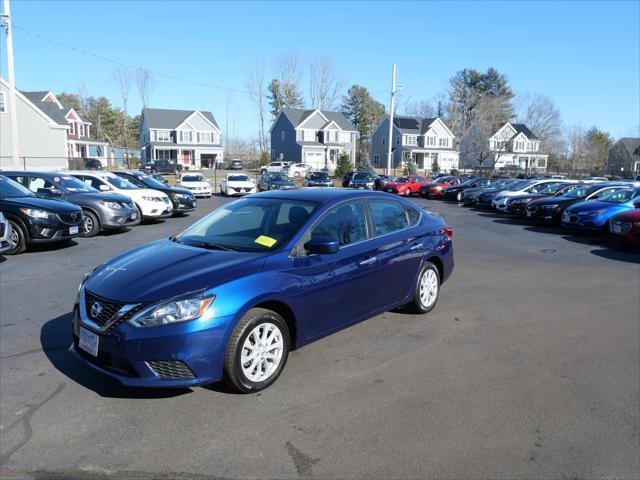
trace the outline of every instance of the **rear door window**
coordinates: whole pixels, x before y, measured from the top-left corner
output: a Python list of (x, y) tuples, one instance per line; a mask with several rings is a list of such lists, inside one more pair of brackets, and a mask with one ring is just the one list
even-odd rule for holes
[(369, 204), (373, 222), (375, 236), (384, 235), (407, 228), (409, 225), (408, 217), (404, 207), (400, 202), (389, 200), (370, 200)]
[(366, 219), (364, 205), (362, 202), (349, 202), (336, 206), (330, 210), (313, 226), (307, 239), (302, 242), (303, 245), (309, 238), (320, 237), (328, 238), (337, 241), (341, 247), (367, 239)]

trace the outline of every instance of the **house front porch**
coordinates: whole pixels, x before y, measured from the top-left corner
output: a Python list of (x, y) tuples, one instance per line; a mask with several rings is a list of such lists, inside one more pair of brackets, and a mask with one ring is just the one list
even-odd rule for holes
[(185, 170), (196, 170), (204, 168), (214, 168), (217, 164), (221, 164), (224, 160), (223, 148), (208, 148), (204, 149), (198, 148), (166, 147), (161, 147), (151, 146), (150, 158), (167, 160), (182, 165)]

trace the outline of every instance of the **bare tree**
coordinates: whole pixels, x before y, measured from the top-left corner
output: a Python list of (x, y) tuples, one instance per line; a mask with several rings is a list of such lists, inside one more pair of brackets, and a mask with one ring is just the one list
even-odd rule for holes
[(247, 82), (246, 87), (250, 98), (255, 105), (258, 115), (258, 143), (261, 154), (268, 152), (268, 146), (265, 131), (266, 97), (267, 86), (264, 61), (257, 61), (253, 68), (247, 71)]
[(585, 160), (586, 156), (586, 150), (585, 131), (582, 127), (576, 126), (572, 126), (567, 130), (566, 137), (566, 152), (567, 166), (573, 170), (586, 168), (586, 164)]
[(521, 98), (519, 121), (524, 124), (540, 139), (542, 150), (546, 153), (556, 155), (560, 155), (563, 150), (563, 142), (561, 137), (562, 129), (562, 124), (560, 112), (553, 102), (549, 97), (539, 94), (525, 94)]
[(464, 161), (467, 166), (472, 166), (476, 165), (482, 169), (489, 166), (493, 169), (500, 158), (507, 150), (507, 142), (498, 142), (497, 145), (490, 145), (490, 139), (502, 125), (504, 115), (501, 100), (490, 97), (483, 97), (477, 101), (477, 110), (475, 122), (468, 128), (460, 143), (460, 151)]
[(405, 115), (426, 118), (432, 118), (436, 116), (436, 110), (431, 102), (427, 101), (420, 101), (418, 102), (413, 102), (407, 103), (404, 109)]
[(144, 68), (138, 68), (136, 71), (136, 80), (138, 93), (144, 109), (148, 107), (151, 95), (156, 86), (156, 80), (152, 73), (148, 69)]
[(300, 108), (305, 104), (299, 86), (301, 77), (299, 56), (296, 52), (292, 51), (282, 55), (276, 62), (274, 68), (279, 86), (281, 90), (280, 94), (283, 108)]
[(112, 74), (115, 85), (119, 92), (122, 100), (123, 121), (122, 130), (122, 135), (125, 151), (125, 156), (127, 167), (130, 168), (130, 163), (128, 145), (128, 130), (127, 126), (128, 116), (128, 102), (131, 86), (131, 70), (125, 67), (123, 68), (114, 69), (113, 74)]
[(323, 110), (332, 110), (335, 106), (335, 104), (345, 83), (341, 75), (338, 74), (330, 58), (326, 54), (322, 54), (316, 58), (311, 60), (310, 67), (310, 95), (311, 107)]

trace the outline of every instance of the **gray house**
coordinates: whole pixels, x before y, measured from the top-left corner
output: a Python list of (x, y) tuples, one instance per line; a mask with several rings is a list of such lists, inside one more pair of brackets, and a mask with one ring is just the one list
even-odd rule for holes
[(607, 168), (612, 174), (621, 175), (628, 173), (633, 176), (640, 174), (640, 138), (632, 138), (627, 137), (621, 138), (612, 145), (608, 152), (608, 157)]
[[(430, 170), (436, 162), (441, 171), (448, 171), (458, 168), (459, 154), (455, 149), (454, 135), (440, 118), (426, 118), (402, 116), (394, 116), (391, 145), (392, 149), (392, 168), (396, 168), (411, 161), (420, 169)], [(386, 168), (387, 164), (389, 127), (389, 117), (387, 116), (374, 131), (371, 142), (372, 165), (377, 168)]]
[(211, 112), (205, 111), (158, 109), (144, 108), (141, 115), (140, 142), (142, 158), (145, 162), (154, 159), (166, 159), (183, 165), (185, 169), (193, 169), (206, 168), (222, 162), (224, 158), (221, 142), (221, 131)]
[(271, 161), (285, 161), (306, 163), (318, 170), (326, 168), (331, 172), (335, 170), (339, 157), (342, 153), (346, 153), (353, 164), (355, 160), (357, 130), (342, 113), (315, 109), (306, 110), (302, 109), (283, 109), (276, 119), (271, 129)]

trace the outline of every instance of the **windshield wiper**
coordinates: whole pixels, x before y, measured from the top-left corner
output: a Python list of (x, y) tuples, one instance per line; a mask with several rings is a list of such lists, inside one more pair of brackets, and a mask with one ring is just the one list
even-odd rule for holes
[(239, 250), (235, 247), (226, 246), (218, 243), (201, 241), (187, 240), (189, 241), (184, 242), (185, 244), (201, 248), (212, 250), (220, 250), (234, 252)]

